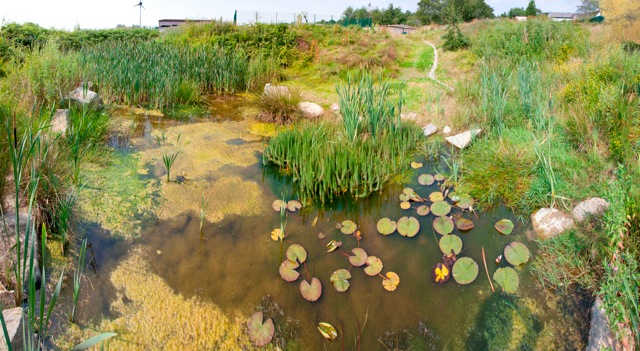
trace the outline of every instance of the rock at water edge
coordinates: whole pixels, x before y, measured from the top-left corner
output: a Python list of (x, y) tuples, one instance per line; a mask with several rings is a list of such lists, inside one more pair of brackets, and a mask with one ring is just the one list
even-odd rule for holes
[(431, 123), (423, 127), (423, 133), (425, 136), (429, 136), (434, 134), (437, 132), (438, 128), (433, 124)]
[(445, 138), (445, 140), (459, 149), (463, 149), (470, 144), (473, 139), (479, 134), (481, 133), (481, 129), (473, 129), (475, 130), (466, 131), (462, 133), (449, 137)]
[(299, 102), (298, 107), (306, 118), (316, 118), (323, 115), (324, 113), (324, 109), (320, 106), (317, 104), (310, 102)]
[[(7, 309), (2, 312), (6, 325), (9, 337), (13, 350), (23, 350), (23, 325), (24, 321), (23, 308), (19, 307), (15, 307), (17, 308)], [(0, 351), (8, 350), (5, 339), (4, 334), (0, 339)]]
[(572, 217), (554, 208), (542, 208), (534, 212), (531, 217), (533, 229), (539, 239), (546, 239), (554, 237), (562, 233), (566, 230), (572, 228), (575, 224)]
[(68, 93), (66, 97), (67, 99), (76, 101), (79, 103), (84, 104), (99, 103), (99, 97), (97, 93), (93, 91), (87, 89), (86, 92), (82, 87), (78, 87), (73, 91)]
[(584, 220), (589, 216), (600, 216), (609, 208), (610, 204), (605, 199), (599, 198), (594, 197), (587, 200), (583, 201), (576, 205), (572, 212), (573, 216), (576, 221), (580, 222)]

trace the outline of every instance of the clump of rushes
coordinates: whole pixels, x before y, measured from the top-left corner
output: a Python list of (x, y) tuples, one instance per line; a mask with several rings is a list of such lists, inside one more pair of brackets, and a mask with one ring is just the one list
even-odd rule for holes
[(290, 90), (283, 87), (272, 87), (269, 89), (265, 89), (264, 93), (259, 96), (259, 106), (261, 111), (258, 118), (266, 122), (285, 124), (291, 123), (300, 117), (301, 113), (298, 106), (302, 99), (300, 93), (295, 90)]
[(162, 160), (167, 172), (167, 182), (170, 182), (170, 172), (173, 165), (173, 164), (181, 152), (181, 150), (178, 150), (171, 153), (164, 153), (162, 156)]

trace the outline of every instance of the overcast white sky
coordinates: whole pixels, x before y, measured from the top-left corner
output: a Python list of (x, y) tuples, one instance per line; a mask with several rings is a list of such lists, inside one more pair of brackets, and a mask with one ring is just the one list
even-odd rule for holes
[[(380, 0), (325, 0), (321, 1), (299, 0), (295, 1), (275, 0), (159, 0), (141, 0), (146, 10), (142, 10), (142, 26), (157, 27), (159, 19), (170, 18), (219, 18), (232, 19), (234, 10), (238, 10), (242, 19), (253, 17), (254, 11), (269, 11), (260, 14), (261, 21), (269, 21), (268, 18), (273, 18), (275, 11), (279, 11), (279, 19), (293, 17), (293, 13), (304, 11), (309, 12), (311, 21), (313, 14), (318, 14), (317, 19), (329, 19), (332, 14), (336, 20), (347, 6), (360, 7), (369, 3), (374, 7), (387, 7), (390, 1)], [(52, 27), (64, 29), (71, 29), (78, 25), (82, 28), (111, 28), (119, 24), (130, 25), (138, 24), (139, 18), (138, 7), (133, 7), (140, 0), (31, 0), (27, 1), (17, 0), (0, 0), (0, 17), (6, 22), (33, 22), (45, 27)], [(536, 0), (537, 7), (545, 11), (574, 12), (580, 0)], [(526, 7), (528, 0), (486, 0), (488, 4), (494, 8), (494, 13), (498, 15), (513, 7)], [(417, 8), (417, 0), (394, 0), (394, 6), (413, 11)]]

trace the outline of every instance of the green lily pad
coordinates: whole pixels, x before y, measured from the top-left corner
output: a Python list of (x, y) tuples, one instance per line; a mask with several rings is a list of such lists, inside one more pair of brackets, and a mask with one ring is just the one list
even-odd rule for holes
[(350, 284), (348, 280), (352, 277), (350, 272), (344, 268), (337, 270), (331, 275), (330, 280), (334, 287), (338, 292), (345, 292), (349, 288)]
[(368, 256), (366, 263), (367, 267), (364, 270), (367, 275), (371, 276), (375, 276), (381, 272), (383, 268), (383, 264), (381, 260), (375, 256)]
[(452, 232), (454, 228), (454, 224), (452, 220), (448, 217), (444, 216), (440, 217), (437, 217), (433, 222), (433, 227), (435, 231), (442, 235), (446, 235), (451, 233)]
[(466, 231), (470, 230), (474, 228), (474, 224), (471, 220), (463, 218), (460, 218), (456, 223), (456, 227), (461, 231)]
[(410, 196), (404, 193), (403, 193), (399, 195), (399, 200), (402, 202), (408, 202), (410, 200)]
[(438, 173), (434, 175), (434, 179), (439, 182), (444, 181), (445, 177), (442, 174)]
[(441, 201), (435, 202), (432, 204), (430, 209), (433, 214), (437, 216), (445, 216), (450, 213), (451, 209), (451, 205), (447, 202), (442, 200)]
[(478, 264), (472, 259), (468, 257), (462, 257), (455, 262), (452, 268), (452, 274), (455, 281), (459, 284), (464, 285), (469, 284), (477, 278), (479, 270)]
[(385, 218), (380, 219), (377, 223), (377, 229), (380, 234), (385, 235), (389, 235), (395, 232), (397, 225), (395, 221), (390, 220), (390, 219), (385, 217)]
[(418, 177), (418, 183), (421, 185), (428, 186), (432, 185), (435, 181), (435, 180), (433, 176), (429, 174), (423, 174)]
[(287, 206), (287, 204), (283, 201), (279, 199), (277, 200), (276, 200), (272, 203), (272, 207), (275, 211), (280, 212), (282, 208), (286, 208)]
[(297, 244), (293, 244), (287, 249), (286, 256), (289, 261), (295, 262), (304, 263), (307, 257), (307, 255), (306, 251), (301, 245)]
[(346, 220), (341, 223), (342, 227), (340, 229), (342, 233), (348, 235), (352, 234), (356, 231), (357, 227), (356, 223), (350, 220)]
[(406, 216), (399, 219), (397, 223), (397, 229), (399, 234), (406, 237), (411, 237), (415, 236), (418, 232), (420, 228), (420, 224), (418, 220), (414, 217), (408, 217)]
[(331, 324), (324, 322), (320, 322), (317, 328), (322, 335), (324, 337), (328, 340), (333, 340), (337, 338), (338, 334), (336, 330)]
[(334, 240), (332, 240), (326, 245), (327, 251), (327, 252), (331, 252), (336, 250), (338, 247), (342, 246), (342, 242)]
[(503, 267), (496, 270), (493, 275), (493, 279), (500, 285), (505, 293), (509, 293), (513, 294), (517, 291), (519, 284), (519, 278), (517, 273), (514, 268), (508, 267)]
[(286, 260), (280, 265), (279, 269), (279, 273), (282, 278), (286, 281), (288, 282), (292, 282), (298, 279), (300, 275), (295, 269), (299, 268), (299, 263), (292, 261)]
[(435, 202), (443, 201), (444, 200), (444, 196), (442, 192), (438, 191), (434, 192), (432, 192), (429, 196), (430, 201)]
[(456, 202), (455, 205), (460, 208), (465, 209), (469, 209), (472, 205), (473, 207), (474, 201), (473, 199), (470, 195), (466, 194), (459, 194)]
[(314, 277), (312, 279), (310, 284), (305, 280), (302, 281), (300, 287), (300, 291), (303, 297), (308, 301), (312, 302), (317, 301), (320, 297), (322, 293), (322, 286), (321, 281)]
[(444, 254), (451, 254), (452, 250), (455, 255), (457, 255), (460, 253), (462, 249), (463, 243), (459, 236), (455, 235), (443, 235), (439, 242), (439, 246), (441, 250)]
[(352, 250), (353, 256), (349, 256), (349, 260), (352, 265), (356, 267), (359, 267), (364, 265), (365, 264), (368, 257), (367, 253), (361, 248), (355, 248)]
[(294, 212), (301, 208), (302, 206), (302, 204), (297, 200), (291, 200), (287, 202), (287, 209), (292, 212)]
[(257, 347), (261, 347), (267, 345), (272, 339), (275, 331), (273, 322), (271, 318), (267, 318), (263, 323), (263, 312), (255, 312), (250, 318), (248, 322), (248, 330), (249, 338), (253, 344)]
[(422, 205), (417, 208), (417, 214), (420, 216), (426, 216), (430, 213), (430, 209), (429, 206), (425, 205)]
[(502, 219), (496, 223), (494, 227), (499, 232), (504, 235), (508, 235), (512, 233), (514, 226), (513, 222), (507, 219)]
[(406, 201), (410, 201), (419, 202), (425, 201), (411, 188), (407, 188), (403, 189), (403, 194), (407, 195), (409, 198), (410, 199)]
[(530, 252), (527, 246), (520, 242), (513, 242), (506, 246), (504, 252), (504, 256), (508, 263), (514, 266), (522, 265), (528, 262), (530, 258)]

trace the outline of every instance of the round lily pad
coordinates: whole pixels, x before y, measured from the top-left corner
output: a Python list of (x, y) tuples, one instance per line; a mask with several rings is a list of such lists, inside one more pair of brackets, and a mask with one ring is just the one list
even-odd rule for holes
[(519, 284), (519, 278), (517, 273), (514, 268), (508, 267), (503, 267), (496, 270), (493, 275), (493, 279), (501, 286), (504, 292), (513, 294), (517, 291)]
[(461, 231), (466, 231), (470, 230), (474, 228), (474, 224), (471, 220), (463, 218), (460, 218), (456, 223), (456, 227)]
[(349, 288), (350, 284), (348, 280), (352, 277), (350, 272), (344, 268), (337, 270), (331, 275), (330, 280), (334, 287), (338, 292), (345, 292)]
[(337, 338), (338, 334), (336, 330), (331, 324), (324, 322), (320, 322), (317, 328), (318, 328), (319, 332), (328, 340), (333, 340)]
[(279, 199), (277, 200), (276, 200), (272, 203), (272, 207), (275, 211), (280, 212), (282, 208), (286, 208), (287, 206), (287, 204), (283, 201)]
[(450, 213), (451, 209), (451, 205), (447, 202), (442, 200), (441, 201), (435, 202), (432, 204), (430, 209), (433, 214), (437, 216), (445, 216)]
[(474, 204), (474, 200), (473, 199), (470, 195), (466, 194), (457, 194), (458, 198), (456, 202), (455, 200), (455, 205), (460, 208), (464, 209), (468, 209)]
[(385, 218), (380, 219), (377, 223), (377, 229), (380, 234), (385, 235), (389, 235), (395, 232), (396, 228), (396, 222), (391, 220), (390, 219), (385, 217)]
[(406, 210), (407, 210), (412, 207), (411, 206), (410, 202), (406, 201), (402, 202), (400, 204), (401, 209)]
[(530, 258), (530, 252), (527, 246), (520, 242), (513, 242), (506, 246), (504, 252), (504, 256), (508, 263), (514, 266), (518, 266), (524, 264), (528, 262)]
[(297, 271), (294, 270), (299, 267), (299, 263), (287, 260), (286, 260), (280, 265), (279, 269), (279, 273), (280, 275), (285, 281), (290, 282), (297, 280), (300, 275)]
[(289, 261), (295, 262), (304, 263), (307, 257), (307, 255), (306, 251), (301, 245), (297, 244), (293, 244), (287, 249), (286, 256)]
[(421, 185), (429, 186), (433, 184), (435, 181), (434, 177), (432, 175), (428, 174), (423, 174), (418, 177), (418, 183)]
[(302, 281), (300, 287), (300, 291), (303, 297), (307, 300), (311, 302), (317, 301), (320, 297), (322, 293), (322, 286), (321, 281), (314, 277), (312, 279), (310, 284), (305, 280)]
[(406, 216), (399, 219), (397, 223), (397, 230), (400, 235), (408, 237), (412, 237), (416, 235), (420, 229), (420, 225), (418, 220), (414, 217), (408, 217)]
[(478, 264), (472, 259), (468, 257), (462, 257), (455, 262), (452, 268), (452, 274), (455, 281), (459, 284), (464, 285), (469, 284), (477, 278), (479, 270)]
[(458, 197), (459, 199), (458, 193), (455, 191), (450, 191), (447, 195), (448, 198), (455, 202), (457, 202), (453, 200), (454, 197)]
[(461, 252), (463, 243), (459, 236), (455, 235), (443, 235), (439, 242), (439, 247), (443, 253), (449, 255), (453, 251), (454, 254), (457, 255)]
[(381, 260), (375, 256), (368, 256), (366, 263), (367, 267), (364, 270), (367, 275), (371, 276), (375, 276), (381, 272), (383, 268), (383, 264)]
[(357, 227), (356, 223), (350, 220), (346, 220), (341, 223), (341, 225), (342, 225), (340, 229), (342, 233), (348, 235), (352, 234), (356, 231)]
[(512, 233), (514, 226), (513, 222), (507, 219), (502, 219), (496, 223), (494, 227), (499, 232), (504, 235), (508, 235)]
[(248, 322), (248, 330), (249, 338), (253, 344), (257, 347), (261, 347), (267, 345), (272, 339), (275, 331), (273, 322), (271, 318), (267, 318), (263, 323), (263, 312), (255, 312), (250, 318)]
[(398, 275), (394, 272), (387, 272), (386, 275), (386, 279), (383, 280), (383, 287), (388, 291), (395, 291), (400, 282), (400, 279)]
[(448, 217), (444, 216), (440, 217), (437, 217), (433, 222), (433, 227), (435, 231), (442, 235), (450, 234), (453, 230), (454, 228), (454, 224), (452, 220)]
[(437, 192), (432, 192), (429, 196), (430, 201), (435, 202), (443, 201), (444, 199), (443, 193), (439, 191), (435, 191)]
[(425, 216), (429, 214), (430, 213), (430, 209), (429, 206), (425, 205), (422, 205), (417, 208), (417, 214), (420, 216)]
[(410, 196), (407, 194), (403, 193), (399, 195), (399, 200), (402, 202), (408, 202), (410, 200)]
[(355, 248), (352, 250), (353, 256), (349, 256), (349, 260), (352, 265), (356, 267), (359, 267), (364, 265), (365, 264), (368, 257), (367, 253), (361, 248)]
[(434, 175), (434, 179), (439, 182), (444, 181), (445, 177), (442, 174), (438, 173)]
[(411, 162), (411, 166), (413, 169), (417, 169), (422, 167), (423, 165), (422, 163), (416, 162)]
[(302, 204), (297, 200), (291, 200), (287, 202), (287, 209), (292, 212), (294, 212), (301, 208), (302, 206)]

